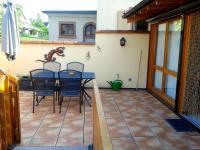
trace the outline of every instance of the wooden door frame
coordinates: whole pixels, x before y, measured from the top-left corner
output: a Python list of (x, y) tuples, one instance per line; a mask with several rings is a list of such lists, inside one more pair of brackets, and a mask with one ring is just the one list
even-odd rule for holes
[[(147, 88), (151, 93), (158, 97), (161, 101), (169, 106), (175, 110), (175, 103), (177, 100), (177, 111), (180, 113), (182, 110), (183, 101), (185, 84), (186, 70), (186, 63), (187, 65), (186, 59), (188, 46), (189, 36), (189, 32), (190, 18), (188, 14), (188, 16), (184, 16), (184, 21), (185, 19), (184, 25), (185, 23), (184, 30), (184, 34), (182, 38), (184, 38), (182, 48), (182, 53), (180, 53), (179, 59), (179, 72), (174, 72), (167, 69), (166, 68), (168, 47), (168, 42), (165, 40), (168, 40), (168, 31), (167, 33), (169, 23), (173, 21), (182, 18), (180, 17), (181, 16), (170, 19), (164, 20), (164, 21), (153, 24), (151, 24), (151, 30), (149, 48), (149, 54), (148, 69)], [(166, 23), (166, 30), (165, 39), (164, 56), (164, 60), (163, 67), (156, 66), (154, 63), (155, 61), (155, 53), (157, 41), (158, 25), (164, 23)], [(165, 95), (166, 94), (161, 91), (163, 91), (163, 87), (165, 87), (165, 79), (166, 75), (164, 75), (164, 74), (168, 74), (172, 76), (177, 77), (177, 85), (179, 89), (176, 91), (178, 96), (175, 100)], [(154, 80), (154, 72), (155, 70), (159, 70), (163, 72), (163, 73), (164, 77), (162, 77), (162, 90), (160, 91), (155, 88), (154, 88), (153, 84)]]
[(185, 90), (186, 79), (187, 63), (188, 63), (187, 60), (188, 60), (187, 57), (189, 45), (190, 32), (191, 20), (191, 15), (186, 15), (184, 19), (185, 20), (184, 22), (184, 26), (183, 45), (182, 56), (181, 63), (180, 74), (179, 91), (178, 96), (178, 100), (177, 104), (178, 102), (177, 111), (178, 113), (182, 113), (183, 111), (183, 105)]

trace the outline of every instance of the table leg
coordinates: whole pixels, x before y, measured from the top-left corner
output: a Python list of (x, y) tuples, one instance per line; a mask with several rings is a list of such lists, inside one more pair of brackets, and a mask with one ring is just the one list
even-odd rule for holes
[[(83, 95), (88, 105), (91, 107), (91, 102), (90, 104), (91, 98), (91, 97), (84, 89), (83, 91)], [(89, 99), (88, 100), (88, 98), (89, 98)]]
[(36, 100), (37, 104), (34, 106), (38, 106), (39, 104), (42, 100), (43, 98), (44, 100), (45, 96), (42, 96), (39, 100), (37, 95)]
[(82, 88), (83, 94), (83, 95), (86, 101), (91, 108), (91, 104), (90, 101), (92, 100), (91, 96), (87, 93), (85, 89), (85, 85), (93, 79), (87, 79), (89, 80), (85, 80), (83, 83), (82, 87), (83, 89)]

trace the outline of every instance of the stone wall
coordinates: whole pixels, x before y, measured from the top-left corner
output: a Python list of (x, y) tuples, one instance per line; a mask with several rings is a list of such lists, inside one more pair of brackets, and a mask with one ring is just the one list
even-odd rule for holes
[(191, 15), (191, 24), (190, 35), (189, 44), (187, 65), (186, 82), (185, 92), (184, 103), (184, 110), (187, 115), (193, 115), (198, 117), (199, 119), (200, 117), (200, 10)]

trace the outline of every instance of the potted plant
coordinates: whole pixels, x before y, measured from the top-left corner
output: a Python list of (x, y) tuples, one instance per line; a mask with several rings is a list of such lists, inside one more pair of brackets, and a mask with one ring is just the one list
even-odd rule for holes
[(30, 77), (31, 76), (27, 76), (23, 75), (24, 76), (20, 76), (19, 79), (20, 79), (19, 82), (19, 89), (22, 90), (32, 90), (32, 85)]

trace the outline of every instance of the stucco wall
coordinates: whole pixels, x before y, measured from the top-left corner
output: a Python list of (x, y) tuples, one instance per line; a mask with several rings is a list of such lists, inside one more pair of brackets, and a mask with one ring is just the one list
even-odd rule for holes
[[(92, 71), (96, 73), (96, 77), (99, 87), (109, 87), (105, 81), (118, 79), (116, 74), (119, 74), (119, 78), (124, 81), (124, 87), (129, 88), (135, 88), (138, 77), (139, 63), (140, 53), (142, 49), (142, 55), (140, 71), (139, 78), (139, 88), (145, 88), (146, 86), (147, 67), (148, 53), (149, 38), (149, 34), (141, 34), (137, 33), (121, 34), (113, 33), (107, 34), (101, 33), (97, 33), (96, 38), (96, 45), (74, 45), (52, 44), (30, 44), (26, 43), (21, 45), (21, 51), (17, 57), (16, 61), (8, 62), (5, 56), (1, 51), (0, 56), (0, 66), (6, 70), (17, 75), (25, 75), (29, 74), (29, 71), (33, 69), (42, 67), (42, 63), (34, 61), (37, 59), (43, 59), (43, 55), (51, 49), (55, 48), (59, 46), (66, 46), (65, 57), (57, 57), (57, 61), (62, 62), (62, 68), (64, 69), (67, 63), (71, 61), (79, 61), (85, 63), (85, 71)], [(119, 43), (121, 37), (126, 37), (126, 45), (122, 48)], [(87, 52), (90, 52), (91, 58), (87, 61), (85, 57)], [(132, 77), (132, 82), (127, 80)]]
[[(92, 22), (96, 24), (96, 14), (82, 14), (84, 15), (78, 14), (50, 14), (48, 15), (49, 23), (49, 40), (52, 41), (77, 41), (82, 42), (83, 40), (83, 33), (84, 25), (89, 22)], [(59, 35), (59, 24), (60, 20), (62, 22), (75, 22), (76, 24), (76, 38), (71, 39), (69, 38), (60, 38)]]
[(188, 51), (187, 58), (187, 69), (186, 74), (185, 87), (184, 92), (185, 90), (184, 99), (184, 110), (185, 114), (195, 118), (198, 118), (200, 121), (200, 41), (200, 10), (192, 14), (191, 15), (190, 34)]
[(97, 26), (97, 30), (117, 30), (117, 12), (120, 11), (128, 10), (129, 8), (134, 6), (139, 2), (142, 0), (98, 0), (97, 3), (97, 21), (98, 25)]

